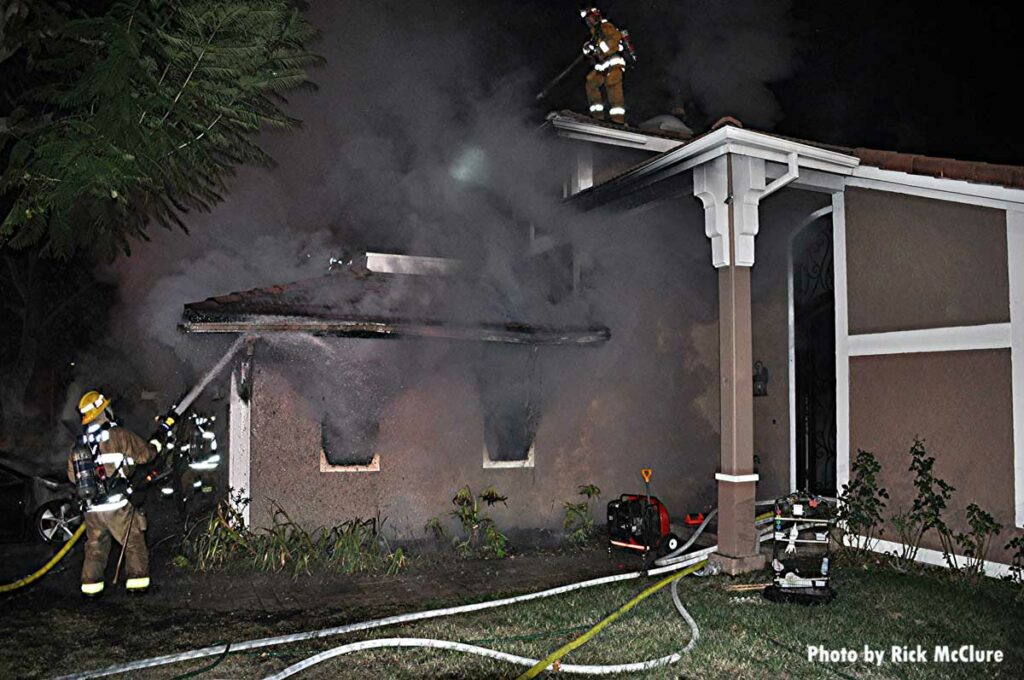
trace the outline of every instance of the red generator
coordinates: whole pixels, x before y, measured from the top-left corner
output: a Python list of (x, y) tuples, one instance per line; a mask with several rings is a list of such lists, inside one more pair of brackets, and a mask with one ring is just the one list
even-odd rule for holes
[(671, 532), (671, 525), (668, 511), (658, 498), (652, 496), (632, 494), (624, 494), (619, 499), (608, 502), (608, 526), (610, 549), (617, 548), (632, 550), (642, 553), (669, 553), (677, 549), (680, 544), (678, 537)]

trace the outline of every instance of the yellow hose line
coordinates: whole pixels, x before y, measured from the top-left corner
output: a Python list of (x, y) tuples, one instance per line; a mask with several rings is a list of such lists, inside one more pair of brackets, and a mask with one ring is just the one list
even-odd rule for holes
[(583, 645), (605, 628), (644, 599), (672, 582), (701, 568), (706, 564), (708, 560), (704, 560), (665, 578), (646, 589), (578, 638), (561, 647), (536, 664), (517, 678), (517, 680), (528, 680), (537, 676), (547, 668), (558, 661), (568, 653)]
[(58, 563), (71, 549), (85, 531), (85, 523), (83, 522), (59, 552), (54, 555), (44, 566), (32, 574), (23, 578), (8, 584), (0, 585), (0, 593), (9, 592), (30, 584), (44, 575)]

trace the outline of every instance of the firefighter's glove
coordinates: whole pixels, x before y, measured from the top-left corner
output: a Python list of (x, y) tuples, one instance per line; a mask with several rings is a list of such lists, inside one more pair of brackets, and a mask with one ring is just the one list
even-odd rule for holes
[(158, 438), (154, 437), (154, 438), (150, 439), (148, 443), (153, 447), (159, 455), (162, 451), (164, 446), (162, 442)]
[(585, 56), (591, 56), (597, 52), (597, 47), (592, 41), (588, 41), (583, 44), (582, 52)]

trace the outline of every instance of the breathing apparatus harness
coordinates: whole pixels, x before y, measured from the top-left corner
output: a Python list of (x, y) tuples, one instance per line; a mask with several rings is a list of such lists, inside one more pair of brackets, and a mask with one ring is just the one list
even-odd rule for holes
[[(84, 505), (86, 513), (120, 509), (128, 504), (132, 489), (128, 476), (128, 468), (134, 464), (133, 460), (121, 453), (103, 453), (100, 449), (100, 444), (109, 440), (111, 429), (118, 425), (111, 418), (100, 424), (90, 424), (75, 443), (72, 455), (72, 465), (75, 478), (77, 496)], [(111, 475), (107, 473), (107, 465), (116, 465)]]

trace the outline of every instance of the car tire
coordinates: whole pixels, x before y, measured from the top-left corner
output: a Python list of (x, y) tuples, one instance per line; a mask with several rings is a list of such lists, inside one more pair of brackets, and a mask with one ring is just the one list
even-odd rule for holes
[(55, 499), (44, 504), (35, 512), (34, 523), (37, 535), (43, 542), (53, 545), (62, 545), (67, 542), (82, 523), (83, 515), (77, 503), (69, 499)]

